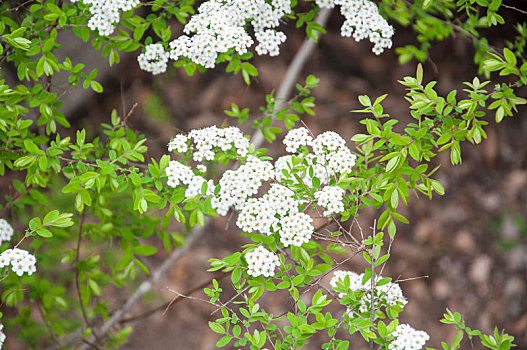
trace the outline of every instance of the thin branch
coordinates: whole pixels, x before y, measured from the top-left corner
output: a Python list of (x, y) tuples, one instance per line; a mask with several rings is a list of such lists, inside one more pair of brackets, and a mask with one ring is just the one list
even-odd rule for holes
[[(137, 320), (149, 317), (157, 312), (163, 310), (167, 310), (171, 306), (184, 299), (183, 298), (177, 297), (165, 303), (138, 315), (123, 319), (118, 323), (122, 324), (136, 321)], [(212, 278), (185, 292), (184, 295), (190, 295), (196, 292), (201, 290), (212, 283)], [(213, 278), (214, 279), (218, 279), (220, 280), (228, 276), (228, 272), (222, 272), (222, 274)]]
[[(77, 238), (76, 253), (74, 262), (75, 270), (75, 284), (77, 296), (79, 301), (82, 317), (85, 323), (86, 327), (91, 329), (92, 327), (90, 323), (83, 303), (82, 296), (80, 288), (80, 270), (78, 266), (80, 259), (80, 251), (81, 243), (83, 232), (83, 225), (85, 218), (85, 212), (83, 210), (79, 221), (78, 240)], [(93, 329), (93, 333), (96, 339), (99, 340), (99, 337)]]
[(88, 344), (86, 345), (94, 349), (99, 350), (103, 350), (95, 344), (83, 338), (82, 341), (83, 343)]
[(423, 275), (425, 276), (420, 276), (414, 277), (403, 279), (397, 279), (395, 282), (397, 283), (410, 281), (415, 280), (429, 278), (429, 276), (427, 275)]
[(51, 337), (56, 344), (60, 347), (61, 345), (56, 335), (52, 329), (48, 321), (42, 308), (41, 301), (42, 300), (38, 299), (36, 301), (37, 309)]
[(501, 4), (502, 7), (512, 10), (516, 11), (523, 14), (527, 14), (527, 11), (519, 9), (515, 7), (504, 4)]
[(24, 2), (13, 8), (5, 10), (6, 12), (10, 12), (17, 11), (21, 8), (30, 3), (36, 1), (34, 0), (28, 0)]
[[(126, 125), (128, 120), (135, 110), (138, 105), (137, 101), (136, 103), (135, 101), (131, 108), (127, 114), (124, 118), (122, 124), (124, 126), (128, 126)], [(123, 107), (124, 109), (124, 106)]]
[[(371, 282), (370, 291), (371, 295), (370, 308), (371, 309), (370, 314), (372, 325), (374, 321), (375, 304), (374, 303), (375, 280), (375, 246), (376, 224), (376, 220), (374, 220), (372, 238), (373, 244), (372, 242), (371, 257)], [(373, 338), (371, 338), (369, 344), (369, 349), (372, 350), (374, 345), (373, 342)]]
[(225, 303), (222, 303), (220, 307), (213, 311), (211, 314), (212, 315), (221, 309), (221, 307), (226, 307), (246, 291), (251, 287), (249, 285), (245, 287), (243, 289), (237, 293), (230, 299)]

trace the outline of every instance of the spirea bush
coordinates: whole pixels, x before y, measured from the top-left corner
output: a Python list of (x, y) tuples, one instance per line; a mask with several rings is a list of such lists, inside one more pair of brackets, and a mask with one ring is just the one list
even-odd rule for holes
[[(219, 335), (217, 347), (293, 349), (306, 345), (339, 350), (355, 347), (349, 335), (358, 334), (370, 349), (422, 349), (433, 334), (398, 320), (408, 301), (396, 280), (383, 275), (397, 231), (396, 222), (409, 223), (398, 209), (421, 193), (429, 198), (445, 193), (429, 164), (440, 152), (448, 152), (452, 164), (462, 163), (462, 143), (479, 144), (486, 136), (484, 115), (493, 114), (496, 124), (518, 112), (518, 106), (527, 103), (516, 92), (527, 83), (527, 64), (523, 58), (527, 31), (525, 23), (513, 23), (519, 35), (498, 50), (481, 34), (497, 31), (505, 24), (502, 9), (526, 13), (496, 0), (423, 1), (365, 0), (210, 0), (199, 3), (193, 1), (83, 0), (3, 1), (0, 5), (0, 62), (2, 70), (13, 69), (17, 81), (0, 80), (0, 172), (5, 178), (0, 213), (1, 322), (0, 345), (8, 337), (16, 337), (30, 348), (116, 348), (125, 343), (133, 328), (114, 328), (126, 313), (215, 217), (230, 215), (249, 243), (226, 256), (210, 256), (210, 270), (228, 274), (235, 297), (227, 298), (215, 279), (203, 290), (216, 310), (208, 326)], [(62, 98), (69, 89), (89, 89), (103, 94), (96, 70), (86, 71), (84, 62), (58, 58), (60, 33), (69, 31), (108, 58), (110, 66), (120, 62), (121, 53), (133, 52), (141, 69), (156, 75), (182, 68), (189, 76), (216, 66), (241, 76), (249, 85), (259, 73), (252, 55), (279, 56), (280, 48), (288, 44), (286, 22), (306, 33), (306, 40), (317, 41), (325, 32), (322, 16), (334, 7), (342, 14), (341, 35), (359, 41), (366, 38), (377, 56), (394, 47), (401, 63), (415, 64), (416, 74), (402, 78), (412, 122), (402, 126), (383, 109), (384, 95), (374, 98), (360, 95), (362, 132), (347, 140), (331, 129), (316, 135), (298, 122), (304, 114), (313, 115), (315, 103), (311, 93), (320, 80), (310, 75), (297, 84), (294, 96), (288, 100), (269, 92), (260, 117), (234, 104), (226, 113), (234, 124), (250, 123), (256, 136), (246, 135), (236, 126), (213, 126), (174, 134), (163, 157), (147, 159), (146, 138), (129, 127), (127, 115), (119, 116), (115, 110), (93, 138), (70, 125), (72, 116), (61, 113)], [(465, 36), (474, 48), (474, 62), (481, 74), (442, 97), (435, 89), (436, 82), (426, 80), (422, 65), (434, 43), (455, 35)], [(459, 313), (447, 310), (441, 321), (458, 329), (454, 340), (442, 343), (443, 349), (458, 349), (464, 337), (489, 349), (510, 349), (515, 338), (500, 330), (488, 335), (466, 326)], [(413, 27), (419, 45), (397, 46), (395, 27)], [(262, 295), (279, 294), (290, 301), (279, 314), (271, 313)], [(161, 243), (170, 256), (160, 267), (147, 268), (142, 258), (156, 254)], [(282, 132), (286, 155), (270, 155), (261, 140), (273, 143)], [(360, 228), (358, 216), (369, 207), (377, 213), (370, 227)], [(67, 74), (69, 86), (62, 92), (54, 92), (53, 80), (58, 72)], [(130, 298), (116, 310), (107, 298), (115, 291)], [(364, 261), (369, 266), (361, 271), (347, 271), (344, 266), (352, 259)], [(184, 236), (168, 228), (179, 222)], [(328, 309), (330, 303), (341, 307)]]

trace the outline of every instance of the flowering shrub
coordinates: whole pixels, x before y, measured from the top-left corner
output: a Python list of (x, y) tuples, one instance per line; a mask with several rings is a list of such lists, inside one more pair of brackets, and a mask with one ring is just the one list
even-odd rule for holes
[[(222, 314), (208, 324), (220, 336), (217, 347), (293, 349), (325, 337), (321, 349), (349, 349), (349, 334), (359, 334), (371, 348), (390, 349), (422, 349), (430, 335), (398, 320), (407, 302), (397, 280), (382, 276), (397, 229), (396, 222), (409, 223), (400, 212), (400, 202), (409, 203), (412, 191), (431, 197), (445, 192), (429, 165), (440, 152), (449, 151), (452, 164), (462, 162), (462, 142), (480, 143), (486, 136), (484, 114), (492, 112), (497, 123), (514, 114), (526, 100), (516, 94), (527, 82), (527, 64), (523, 60), (526, 26), (517, 24), (518, 36), (501, 50), (492, 49), (479, 31), (503, 24), (501, 0), (440, 1), (346, 0), (285, 1), (281, 0), (207, 0), (195, 8), (193, 1), (82, 0), (74, 1), (37, 0), (21, 2), (4, 1), (0, 5), (0, 65), (15, 67), (17, 82), (0, 79), (0, 174), (11, 182), (0, 207), (0, 215), (14, 219), (15, 230), (6, 219), (0, 217), (1, 310), (8, 309), (0, 325), (0, 346), (8, 333), (33, 348), (54, 343), (56, 348), (74, 347), (115, 348), (126, 342), (132, 328), (111, 329), (169, 265), (151, 271), (141, 258), (157, 254), (156, 236), (173, 261), (195, 240), (197, 230), (216, 216), (236, 215), (236, 225), (250, 242), (227, 256), (210, 257), (210, 271), (221, 270), (230, 275), (235, 297), (227, 301), (216, 279), (204, 291)], [(475, 47), (474, 59), (482, 75), (442, 97), (435, 89), (436, 81), (426, 82), (421, 63), (414, 74), (402, 80), (413, 122), (399, 128), (382, 105), (386, 94), (375, 99), (360, 95), (365, 131), (347, 140), (332, 130), (315, 135), (307, 128), (295, 125), (303, 114), (315, 114), (312, 93), (319, 80), (309, 75), (290, 101), (268, 93), (262, 118), (251, 118), (253, 128), (271, 143), (287, 128), (283, 143), (288, 154), (275, 158), (237, 127), (208, 127), (174, 135), (164, 156), (147, 159), (146, 139), (127, 125), (128, 115), (118, 116), (115, 110), (96, 137), (88, 136), (85, 129), (71, 128), (71, 117), (61, 112), (63, 94), (52, 92), (54, 74), (66, 73), (70, 87), (104, 91), (95, 71), (85, 71), (85, 64), (57, 58), (59, 32), (70, 31), (108, 57), (110, 66), (119, 62), (121, 52), (136, 52), (139, 68), (157, 75), (168, 71), (170, 62), (190, 74), (220, 65), (228, 72), (241, 73), (247, 85), (260, 73), (252, 63), (253, 54), (276, 56), (287, 42), (287, 30), (278, 31), (283, 22), (292, 22), (314, 41), (327, 31), (315, 16), (338, 6), (343, 18), (341, 36), (370, 40), (377, 55), (393, 46), (394, 26), (413, 26), (420, 44), (395, 47), (401, 64), (414, 59), (425, 63), (432, 44), (456, 33), (471, 39)], [(466, 326), (459, 313), (447, 311), (442, 321), (459, 329), (451, 344), (443, 343), (443, 349), (458, 349), (464, 336), (477, 338), (489, 349), (510, 349), (515, 338), (498, 330), (488, 335)], [(267, 310), (263, 293), (287, 293), (292, 305), (277, 316)], [(119, 309), (109, 307), (107, 291), (133, 289), (136, 280), (144, 281)], [(360, 228), (357, 218), (368, 207), (377, 213), (370, 230)], [(228, 114), (242, 124), (249, 120), (250, 112), (233, 104)], [(352, 259), (361, 259), (369, 266), (362, 271), (344, 271), (341, 266)], [(186, 236), (170, 230), (175, 221), (189, 232)], [(327, 306), (331, 303), (343, 305), (337, 312)], [(175, 36), (170, 24), (185, 34)], [(42, 317), (37, 321), (32, 313), (36, 309)], [(492, 71), (509, 80), (499, 80)]]

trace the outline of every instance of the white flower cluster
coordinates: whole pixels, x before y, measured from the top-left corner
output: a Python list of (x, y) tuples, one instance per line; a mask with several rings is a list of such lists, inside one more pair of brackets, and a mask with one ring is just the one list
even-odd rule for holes
[(195, 150), (193, 157), (195, 161), (200, 162), (204, 159), (207, 160), (213, 160), (216, 153), (220, 151), (225, 152), (229, 150), (234, 150), (238, 156), (245, 157), (248, 153), (250, 142), (243, 134), (239, 128), (235, 127), (219, 128), (215, 126), (205, 128), (192, 130), (189, 134), (189, 138), (192, 138), (195, 144)]
[(248, 264), (248, 274), (251, 276), (256, 277), (260, 276), (269, 277), (276, 275), (274, 271), (276, 267), (280, 266), (280, 262), (277, 255), (261, 246), (259, 246), (251, 251), (245, 254), (245, 258)]
[(236, 170), (229, 170), (225, 172), (219, 182), (220, 186), (220, 190), (217, 197), (213, 198), (211, 205), (221, 215), (226, 215), (231, 206), (233, 206), (240, 211), (249, 197), (256, 194), (263, 181), (267, 181), (273, 178), (274, 174), (272, 164), (267, 161), (263, 161), (253, 156), (249, 156), (246, 163), (241, 166)]
[(248, 153), (250, 142), (243, 134), (239, 128), (233, 127), (219, 128), (215, 126), (205, 128), (192, 130), (188, 136), (180, 134), (175, 137), (168, 143), (168, 151), (176, 151), (179, 153), (185, 153), (189, 148), (188, 141), (192, 139), (194, 146), (193, 159), (197, 162), (201, 162), (204, 160), (213, 160), (217, 152), (225, 152), (232, 150), (241, 157), (245, 157)]
[[(206, 196), (213, 196), (211, 203), (212, 207), (221, 215), (226, 215), (231, 206), (240, 209), (250, 196), (256, 194), (262, 182), (274, 178), (273, 166), (270, 162), (261, 160), (253, 156), (248, 156), (245, 163), (236, 170), (229, 170), (225, 172), (219, 182), (220, 190), (218, 194), (214, 195), (215, 183), (209, 179)], [(186, 152), (189, 148), (189, 141), (193, 142), (193, 158), (197, 163), (206, 160), (213, 160), (218, 152), (233, 151), (237, 156), (246, 157), (248, 153), (250, 142), (237, 127), (219, 128), (213, 126), (208, 128), (192, 130), (188, 136), (178, 135), (170, 141), (168, 147), (169, 151)], [(188, 198), (197, 195), (206, 179), (199, 175), (196, 175), (190, 167), (177, 161), (170, 161), (169, 165), (165, 171), (168, 177), (167, 185), (171, 187), (177, 187), (182, 183), (188, 187), (185, 194)], [(206, 165), (198, 164), (195, 169), (200, 173), (206, 172)]]
[(3, 324), (0, 323), (0, 349), (2, 348), (4, 341), (5, 343), (6, 336), (3, 332), (3, 326), (4, 328)]
[(431, 337), (424, 331), (416, 330), (407, 324), (399, 324), (396, 329), (392, 335), (396, 338), (392, 343), (388, 345), (387, 350), (418, 350), (422, 349), (424, 345)]
[(347, 37), (353, 36), (356, 41), (368, 38), (374, 45), (372, 51), (378, 55), (383, 52), (385, 48), (392, 48), (392, 37), (394, 33), (394, 28), (379, 14), (378, 9), (375, 3), (369, 0), (314, 0), (319, 7), (333, 8), (336, 4), (341, 6), (341, 13), (346, 19), (341, 28), (341, 35)]
[[(215, 66), (218, 55), (233, 49), (241, 55), (247, 52), (254, 43), (253, 39), (247, 32), (245, 27), (247, 23), (251, 23), (258, 43), (256, 50), (258, 54), (269, 54), (273, 56), (279, 55), (279, 45), (286, 40), (285, 34), (274, 30), (280, 23), (280, 19), (291, 12), (291, 5), (290, 0), (210, 0), (200, 4), (197, 14), (193, 15), (184, 28), (184, 34), (169, 43), (170, 48), (169, 57), (174, 60), (184, 57), (207, 68), (211, 68)], [(142, 69), (147, 70), (140, 64)]]
[(283, 218), (280, 221), (281, 228), (280, 233), (280, 240), (286, 247), (290, 245), (300, 246), (304, 243), (309, 242), (314, 228), (312, 224), (312, 218), (308, 215), (304, 213), (296, 213)]
[[(299, 147), (304, 146), (311, 146), (313, 153), (308, 154), (307, 159), (312, 162), (316, 156), (316, 163), (319, 167), (319, 169), (314, 168), (315, 176), (319, 177), (322, 184), (328, 183), (330, 177), (336, 174), (342, 174), (351, 171), (356, 162), (356, 157), (346, 145), (345, 140), (338, 134), (330, 130), (318, 135), (314, 140), (309, 134), (307, 129), (302, 127), (297, 129), (292, 129), (286, 136), (283, 141), (286, 146), (286, 150), (293, 153), (297, 152)], [(321, 166), (326, 167), (325, 171), (320, 170)]]
[(26, 273), (31, 276), (36, 270), (36, 259), (33, 255), (26, 251), (18, 248), (8, 249), (0, 254), (0, 268), (10, 265), (13, 272), (15, 272), (19, 277)]
[(140, 68), (155, 75), (166, 72), (169, 55), (164, 49), (163, 45), (159, 43), (151, 44), (146, 46), (144, 52), (139, 55), (137, 59), (139, 64)]
[(214, 186), (213, 180), (206, 180), (203, 176), (195, 175), (191, 168), (177, 161), (170, 161), (168, 166), (165, 170), (168, 178), (167, 185), (174, 188), (178, 186), (182, 183), (187, 186), (185, 193), (186, 198), (190, 198), (199, 195), (204, 182), (207, 182), (207, 188), (206, 195), (213, 195)]
[(181, 183), (188, 185), (192, 180), (195, 175), (194, 174), (191, 168), (177, 161), (170, 161), (168, 166), (165, 170), (168, 178), (167, 185), (174, 188), (178, 186)]
[(0, 244), (5, 241), (10, 241), (13, 235), (14, 230), (13, 229), (11, 225), (5, 220), (0, 218)]
[[(366, 281), (366, 284), (363, 284), (362, 281), (364, 274), (360, 274), (350, 271), (335, 271), (333, 277), (330, 282), (330, 284), (333, 288), (337, 287), (337, 282), (344, 280), (346, 276), (349, 276), (350, 282), (350, 290), (355, 291), (365, 291), (364, 295), (361, 299), (361, 304), (357, 310), (348, 310), (348, 312), (353, 313), (358, 312), (358, 314), (369, 311), (371, 299), (370, 280)], [(385, 305), (407, 305), (407, 300), (403, 295), (399, 285), (391, 282), (384, 285), (375, 287), (376, 293), (376, 302)], [(344, 293), (339, 293), (339, 297), (343, 297)]]
[(317, 200), (317, 204), (325, 209), (324, 216), (330, 216), (337, 213), (344, 211), (344, 206), (343, 202), (345, 190), (339, 187), (335, 186), (325, 186), (322, 190), (315, 192), (314, 196)]
[(283, 141), (283, 142), (286, 147), (286, 151), (290, 153), (296, 153), (298, 149), (302, 146), (306, 146), (311, 145), (313, 139), (309, 133), (308, 129), (304, 127), (300, 127), (302, 128), (293, 129), (288, 132)]
[(257, 199), (253, 198), (249, 199), (241, 209), (237, 221), (237, 226), (247, 232), (259, 231), (265, 234), (270, 235), (278, 232), (280, 236), (280, 240), (286, 247), (290, 245), (299, 246), (309, 241), (314, 230), (311, 217), (304, 213), (300, 213), (298, 209), (299, 202), (294, 199), (294, 192), (280, 184), (272, 184), (270, 190), (262, 197)]
[[(92, 30), (97, 30), (100, 35), (107, 36), (113, 33), (115, 29), (115, 24), (119, 22), (120, 18), (120, 11), (127, 11), (139, 6), (139, 0), (81, 0), (82, 3), (89, 6), (88, 10), (91, 15), (87, 26)], [(72, 4), (77, 2), (80, 0), (71, 0)]]
[[(249, 141), (237, 127), (219, 128), (215, 126), (192, 131), (187, 136), (180, 134), (173, 138), (168, 145), (168, 150), (183, 153), (192, 150), (193, 161), (213, 160), (218, 152), (229, 152), (246, 160), (237, 170), (227, 170), (219, 181), (219, 191), (214, 193), (215, 183), (208, 179), (206, 196), (212, 196), (211, 205), (219, 215), (226, 215), (232, 206), (239, 211), (237, 226), (247, 232), (257, 231), (269, 235), (278, 233), (281, 243), (287, 247), (291, 245), (299, 246), (310, 241), (314, 229), (311, 216), (299, 211), (299, 207), (306, 203), (305, 199), (295, 198), (295, 193), (281, 184), (273, 183), (268, 192), (260, 198), (250, 198), (256, 195), (263, 181), (281, 180), (283, 173), (292, 169), (292, 156), (281, 157), (276, 161), (274, 169), (272, 163), (248, 154), (250, 146)], [(326, 132), (313, 139), (306, 128), (301, 128), (290, 131), (284, 141), (289, 151), (297, 151), (300, 146), (312, 146), (314, 153), (302, 155), (313, 170), (301, 174), (305, 179), (305, 184), (312, 185), (312, 180), (315, 175), (324, 184), (328, 184), (331, 176), (350, 171), (355, 162), (355, 157), (346, 146), (344, 139), (334, 132)], [(182, 184), (187, 186), (185, 196), (190, 197), (198, 195), (206, 179), (201, 175), (207, 171), (205, 165), (199, 163), (195, 169), (176, 161), (170, 161), (166, 171), (169, 187), (176, 187)], [(343, 199), (345, 191), (339, 187), (325, 186), (315, 194), (315, 199), (325, 210), (325, 216), (344, 211)]]
[(187, 152), (188, 148), (188, 137), (182, 134), (178, 134), (180, 135), (177, 135), (169, 142), (168, 147), (168, 151), (170, 152), (175, 151), (179, 153), (183, 153)]
[(283, 32), (276, 31), (271, 29), (268, 29), (264, 31), (256, 32), (255, 36), (259, 43), (255, 48), (256, 52), (260, 55), (268, 54), (271, 56), (279, 56), (279, 45), (285, 41), (287, 37)]
[[(219, 55), (233, 49), (242, 56), (255, 42), (245, 27), (250, 23), (254, 30), (254, 37), (258, 43), (255, 49), (259, 55), (267, 54), (274, 56), (279, 55), (279, 47), (286, 39), (286, 35), (282, 32), (274, 30), (280, 23), (280, 19), (291, 12), (291, 0), (207, 0), (200, 5), (196, 14), (192, 16), (184, 28), (184, 34), (169, 43), (170, 49), (169, 55), (171, 59), (176, 60), (185, 57), (195, 63), (208, 68), (213, 68)], [(341, 6), (341, 12), (346, 19), (341, 29), (341, 35), (348, 37), (353, 36), (357, 42), (367, 37), (374, 44), (373, 53), (380, 54), (386, 48), (391, 48), (394, 30), (379, 13), (376, 4), (369, 0), (315, 0), (319, 7), (333, 8), (336, 4)], [(100, 0), (84, 0), (96, 3), (106, 3)], [(112, 0), (108, 3), (125, 2), (125, 0)], [(145, 69), (140, 61), (141, 68), (153, 72), (153, 70)], [(155, 58), (156, 64), (163, 60)], [(117, 10), (117, 22), (120, 15)], [(160, 72), (166, 70), (166, 63), (164, 67)], [(114, 30), (112, 24), (110, 32)]]

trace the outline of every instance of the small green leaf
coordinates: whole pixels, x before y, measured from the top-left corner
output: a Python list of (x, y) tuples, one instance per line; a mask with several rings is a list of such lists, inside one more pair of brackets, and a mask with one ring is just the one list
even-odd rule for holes
[(147, 256), (155, 254), (158, 250), (156, 247), (148, 245), (140, 245), (134, 247), (134, 253), (138, 255), (145, 256)]
[(48, 229), (43, 227), (44, 228), (37, 229), (36, 232), (39, 236), (47, 238), (52, 237), (53, 235)]

